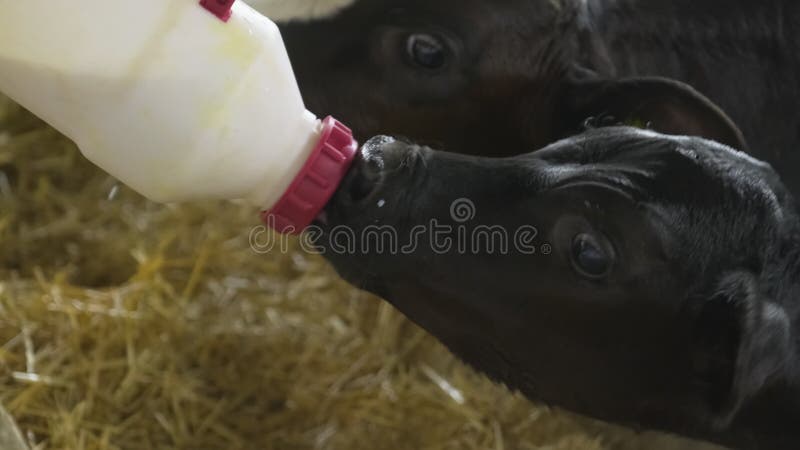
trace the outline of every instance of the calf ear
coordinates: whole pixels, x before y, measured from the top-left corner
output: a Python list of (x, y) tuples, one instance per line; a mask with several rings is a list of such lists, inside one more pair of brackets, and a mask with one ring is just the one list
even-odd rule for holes
[(630, 125), (642, 126), (646, 125), (656, 131), (667, 134), (697, 136), (713, 140), (743, 151), (748, 149), (742, 133), (730, 118), (716, 105), (689, 85), (670, 79), (654, 77), (644, 77), (618, 80), (598, 80), (578, 81), (571, 84), (568, 94), (572, 119), (576, 121), (582, 121), (590, 117), (612, 117), (614, 121)]
[(691, 346), (693, 378), (702, 393), (711, 416), (711, 424), (717, 429), (724, 429), (732, 422), (743, 405), (757, 394), (768, 384), (776, 379), (791, 360), (790, 320), (782, 307), (761, 297), (757, 279), (750, 272), (738, 272), (729, 275), (720, 282), (714, 294), (700, 305), (700, 311), (695, 322)]

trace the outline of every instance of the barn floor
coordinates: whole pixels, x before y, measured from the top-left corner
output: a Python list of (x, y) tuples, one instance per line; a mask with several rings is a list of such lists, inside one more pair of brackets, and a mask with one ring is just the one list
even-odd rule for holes
[(164, 207), (147, 202), (85, 161), (70, 142), (12, 103), (0, 97), (0, 398), (33, 449), (394, 449), (538, 449), (557, 450), (709, 448), (654, 434), (641, 435), (589, 421), (527, 402), (464, 367), (430, 337), (380, 301), (343, 284), (322, 259), (301, 253), (292, 242), (288, 251), (259, 254), (250, 249), (249, 236), (257, 221), (256, 211), (232, 204), (214, 203)]

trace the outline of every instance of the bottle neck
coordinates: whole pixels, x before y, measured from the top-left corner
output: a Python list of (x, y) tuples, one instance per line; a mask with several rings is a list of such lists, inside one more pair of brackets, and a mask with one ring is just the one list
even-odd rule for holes
[(264, 209), (270, 209), (274, 207), (288, 190), (311, 156), (322, 138), (323, 130), (323, 123), (315, 115), (308, 111), (304, 111), (303, 115), (297, 120), (293, 121), (288, 129), (280, 130), (287, 138), (283, 139), (283, 145), (279, 146), (280, 150), (269, 148), (264, 149), (266, 155), (280, 159), (276, 161), (273, 160), (270, 164), (281, 169), (265, 175), (260, 184), (253, 189), (247, 201)]

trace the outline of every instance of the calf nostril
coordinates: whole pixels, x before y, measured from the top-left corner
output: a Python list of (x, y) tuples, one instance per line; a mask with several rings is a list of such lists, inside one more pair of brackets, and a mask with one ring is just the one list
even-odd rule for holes
[(376, 189), (380, 183), (383, 176), (384, 162), (382, 147), (394, 141), (393, 139), (385, 136), (378, 136), (367, 141), (362, 147), (351, 172), (345, 189), (348, 199), (353, 203), (358, 203), (369, 197)]
[(352, 181), (350, 182), (348, 192), (350, 200), (354, 203), (360, 202), (368, 197), (375, 190), (381, 179), (381, 166), (376, 160), (365, 160), (361, 159), (357, 163)]

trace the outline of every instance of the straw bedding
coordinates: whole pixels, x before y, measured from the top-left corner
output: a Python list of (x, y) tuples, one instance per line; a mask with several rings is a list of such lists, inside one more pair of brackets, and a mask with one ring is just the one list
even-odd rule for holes
[[(37, 449), (506, 449), (589, 450), (612, 449), (710, 449), (656, 434), (640, 434), (600, 424), (534, 404), (495, 385), (456, 361), (444, 348), (381, 301), (346, 286), (322, 259), (302, 253), (291, 241), (288, 250), (259, 254), (250, 249), (249, 236), (257, 221), (255, 210), (223, 202), (164, 207), (146, 201), (85, 161), (70, 142), (14, 104), (0, 96), (0, 401), (17, 423), (29, 447)], [(0, 449), (14, 450), (15, 433), (0, 410)]]

